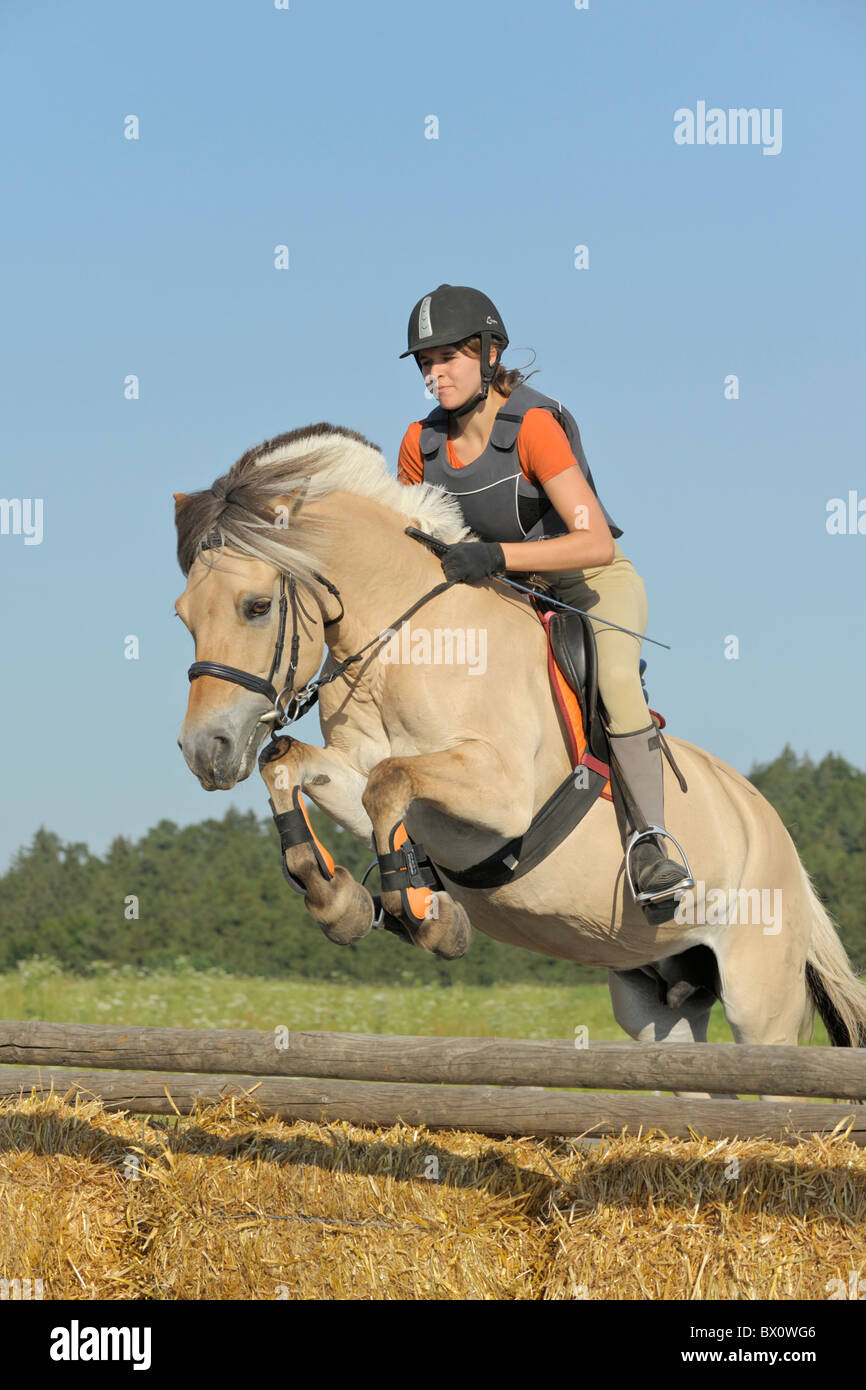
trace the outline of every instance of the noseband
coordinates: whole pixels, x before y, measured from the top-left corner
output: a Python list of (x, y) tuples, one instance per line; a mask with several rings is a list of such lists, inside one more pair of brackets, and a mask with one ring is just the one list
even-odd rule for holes
[[(316, 702), (319, 693), (313, 687), (295, 694), (293, 688), (297, 671), (299, 644), (297, 582), (293, 574), (288, 574), (288, 600), (287, 595), (287, 575), (281, 571), (278, 628), (271, 665), (267, 677), (261, 677), (234, 667), (210, 661), (195, 661), (188, 669), (189, 682), (200, 676), (210, 676), (237, 684), (254, 693), (263, 695), (273, 707), (258, 722), (273, 722), (277, 728), (295, 720)], [(282, 661), (289, 604), (292, 612), (292, 635), (289, 664), (285, 684), (278, 693), (273, 681)], [(314, 577), (326, 587), (341, 603), (341, 612), (338, 617), (324, 622), (325, 627), (337, 622), (343, 617), (343, 606), (337, 587), (313, 570)], [(208, 537), (201, 545), (202, 550), (217, 548), (215, 539)], [(284, 708), (280, 702), (288, 691), (289, 698)]]

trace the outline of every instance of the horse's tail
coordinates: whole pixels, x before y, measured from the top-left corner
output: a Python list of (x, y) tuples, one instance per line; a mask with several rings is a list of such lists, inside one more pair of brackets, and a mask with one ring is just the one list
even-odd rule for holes
[(813, 927), (806, 960), (806, 982), (810, 997), (804, 1022), (811, 1038), (815, 1007), (820, 1015), (833, 1046), (866, 1047), (866, 987), (857, 979), (834, 924), (815, 892), (811, 879), (801, 862), (800, 867), (813, 915)]

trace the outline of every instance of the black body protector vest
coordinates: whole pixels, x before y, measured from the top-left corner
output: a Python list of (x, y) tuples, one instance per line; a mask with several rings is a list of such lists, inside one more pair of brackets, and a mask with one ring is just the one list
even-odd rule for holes
[[(578, 427), (572, 415), (557, 401), (523, 384), (513, 390), (506, 404), (497, 414), (487, 446), (478, 459), (458, 469), (453, 468), (447, 458), (448, 412), (438, 406), (425, 418), (420, 437), (424, 481), (444, 488), (459, 500), (466, 524), (484, 541), (514, 542), (538, 540), (570, 533), (568, 528), (550, 502), (542, 485), (529, 482), (521, 470), (516, 441), (526, 410), (539, 407), (549, 410), (565, 432), (575, 459), (597, 499), (598, 495), (581, 443)], [(623, 535), (598, 498), (600, 507), (614, 539)]]

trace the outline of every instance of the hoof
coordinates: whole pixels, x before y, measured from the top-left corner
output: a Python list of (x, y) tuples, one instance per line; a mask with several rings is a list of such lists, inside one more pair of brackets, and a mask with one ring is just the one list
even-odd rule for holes
[[(317, 901), (311, 901), (312, 895), (308, 892), (306, 905), (327, 938), (336, 944), (347, 945), (363, 939), (372, 931), (375, 914), (372, 897), (342, 866), (337, 866), (334, 877), (327, 886), (327, 895), (323, 894), (321, 884), (314, 879)], [(325, 902), (320, 901), (323, 896), (327, 896)]]
[(444, 959), (457, 959), (467, 954), (471, 941), (471, 925), (465, 910), (446, 893), (434, 893), (432, 905), (436, 910), (416, 928), (417, 945)]
[(687, 999), (697, 992), (699, 987), (684, 980), (680, 980), (669, 988), (667, 992), (666, 1003), (670, 1009), (680, 1009)]
[(419, 922), (408, 922), (402, 914), (400, 893), (392, 892), (375, 899), (376, 915), (374, 924), (391, 932), (399, 938), (444, 959), (458, 959), (467, 953), (471, 939), (471, 925), (465, 910), (446, 893), (434, 892), (431, 898), (429, 915)]

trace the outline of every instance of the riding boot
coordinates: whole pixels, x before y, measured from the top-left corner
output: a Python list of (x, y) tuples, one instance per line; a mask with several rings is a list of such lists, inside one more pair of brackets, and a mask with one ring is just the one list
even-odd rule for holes
[[(631, 854), (627, 854), (636, 898), (644, 903), (671, 898), (677, 891), (693, 888), (694, 882), (687, 863), (679, 864), (668, 858), (665, 852), (665, 840), (660, 836), (639, 832), (627, 799), (617, 787), (615, 776), (613, 785), (619, 792), (618, 819), (625, 849), (631, 845)], [(609, 734), (611, 753), (624, 779), (631, 797), (646, 825), (667, 835), (664, 822), (663, 763), (657, 728), (652, 723), (647, 728), (624, 735)]]

